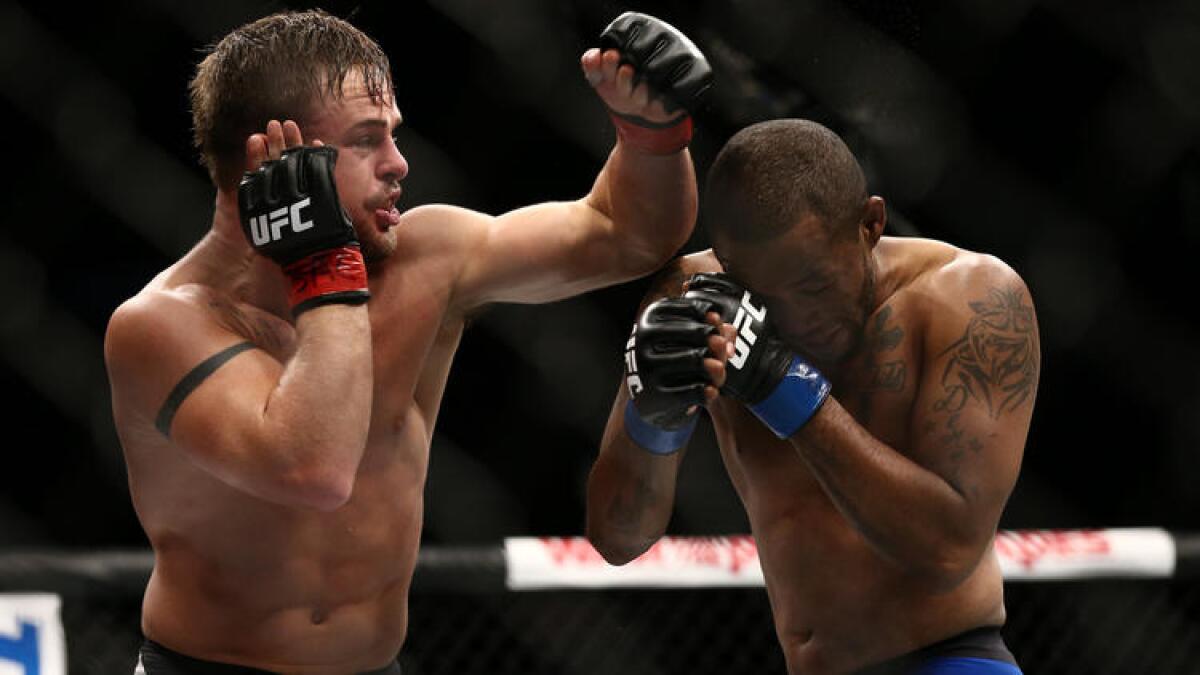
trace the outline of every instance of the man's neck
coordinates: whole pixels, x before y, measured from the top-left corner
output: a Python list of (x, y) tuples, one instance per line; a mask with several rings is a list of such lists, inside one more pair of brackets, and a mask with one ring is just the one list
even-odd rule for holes
[(236, 300), (247, 303), (286, 319), (290, 319), (290, 311), (287, 305), (287, 286), (285, 278), (277, 264), (257, 253), (248, 242), (242, 230), (236, 203), (236, 193), (218, 192), (211, 230), (187, 256), (200, 278), (213, 287), (225, 290)]

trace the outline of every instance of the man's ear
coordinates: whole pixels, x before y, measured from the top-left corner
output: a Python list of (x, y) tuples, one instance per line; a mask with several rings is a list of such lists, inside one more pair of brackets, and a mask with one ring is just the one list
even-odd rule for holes
[(871, 195), (867, 201), (861, 226), (864, 230), (864, 237), (871, 249), (877, 244), (885, 229), (887, 217), (886, 205), (884, 200), (881, 196)]

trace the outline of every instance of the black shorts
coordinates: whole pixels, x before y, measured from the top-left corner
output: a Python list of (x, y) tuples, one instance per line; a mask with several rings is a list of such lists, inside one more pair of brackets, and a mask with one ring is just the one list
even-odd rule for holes
[[(146, 638), (139, 651), (139, 656), (134, 675), (274, 675), (267, 671), (231, 664), (200, 660), (171, 650)], [(371, 671), (360, 675), (400, 675), (401, 671), (398, 663), (395, 662), (381, 669)]]
[(999, 627), (988, 626), (969, 630), (949, 638), (879, 664), (857, 671), (857, 675), (908, 675), (916, 673), (933, 673), (942, 672), (941, 667), (948, 667), (946, 672), (1015, 673), (1021, 672), (1014, 657), (1004, 642)]

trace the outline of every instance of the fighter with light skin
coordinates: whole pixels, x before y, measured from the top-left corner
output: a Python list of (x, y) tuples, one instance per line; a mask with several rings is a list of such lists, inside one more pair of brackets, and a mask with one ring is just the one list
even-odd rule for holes
[(386, 56), (372, 40), (341, 19), (317, 11), (277, 14), (238, 28), (219, 42), (200, 65), (191, 86), (197, 141), (217, 188), (211, 229), (197, 245), (114, 312), (104, 350), (112, 387), (114, 420), (125, 451), (133, 505), (155, 552), (155, 566), (144, 597), (139, 674), (280, 672), (298, 674), (397, 673), (396, 658), (408, 629), (407, 598), (421, 533), (423, 492), (432, 435), (448, 373), (468, 315), (489, 303), (551, 301), (652, 273), (676, 252), (693, 230), (697, 196), (690, 155), (691, 118), (676, 107), (693, 104), (709, 83), (708, 65), (692, 44), (667, 24), (645, 15), (623, 14), (604, 31), (600, 47), (582, 54), (582, 71), (615, 121), (619, 138), (589, 192), (577, 200), (545, 203), (494, 216), (444, 204), (400, 210), (397, 205), (409, 166), (392, 136), (401, 121)]
[(868, 193), (861, 167), (839, 137), (819, 124), (802, 120), (775, 120), (750, 126), (732, 137), (711, 165), (701, 209), (714, 248), (677, 259), (660, 276), (642, 305), (626, 351), (626, 379), (618, 393), (588, 485), (588, 537), (609, 562), (622, 565), (643, 553), (666, 531), (672, 511), (677, 473), (700, 406), (707, 408), (727, 471), (747, 513), (758, 547), (779, 640), (792, 675), (830, 673), (1020, 673), (999, 632), (1005, 620), (1002, 576), (991, 542), (1018, 474), (1035, 399), (1039, 370), (1037, 323), (1028, 290), (1019, 276), (999, 259), (933, 240), (884, 236), (886, 210), (883, 198)]

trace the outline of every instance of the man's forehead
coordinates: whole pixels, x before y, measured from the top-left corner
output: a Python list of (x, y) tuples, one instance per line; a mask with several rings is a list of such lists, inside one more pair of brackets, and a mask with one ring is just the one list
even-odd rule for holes
[(397, 106), (393, 90), (385, 84), (385, 88), (377, 98), (372, 96), (359, 70), (355, 69), (348, 73), (343, 83), (341, 97), (337, 99), (327, 99), (312, 120), (315, 124), (340, 128), (353, 126), (365, 121), (376, 120), (382, 121), (389, 127), (400, 123), (402, 116)]
[[(342, 95), (344, 100), (357, 99), (371, 99), (367, 83), (362, 68), (353, 68), (346, 73), (341, 86)], [(382, 88), (381, 97), (389, 106), (394, 102), (394, 94), (390, 82), (382, 79), (377, 85)]]
[(714, 250), (723, 267), (735, 276), (744, 276), (764, 286), (784, 285), (830, 274), (835, 270), (832, 254), (825, 243), (807, 239), (802, 236), (789, 236), (785, 234), (768, 240), (753, 242), (714, 241)]

